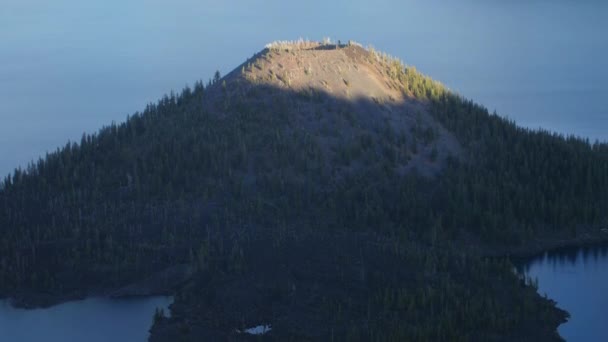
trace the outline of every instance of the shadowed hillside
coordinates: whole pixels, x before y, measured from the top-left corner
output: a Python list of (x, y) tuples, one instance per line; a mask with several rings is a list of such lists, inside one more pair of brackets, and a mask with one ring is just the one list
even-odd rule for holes
[(396, 59), (355, 44), (338, 45), (300, 42), (272, 44), (223, 78), (218, 74), (205, 86), (199, 82), (179, 95), (171, 94), (120, 124), (106, 127), (9, 176), (0, 188), (0, 295), (10, 296), (18, 306), (38, 306), (92, 294), (119, 296), (176, 293), (171, 319), (156, 315), (152, 340), (249, 339), (240, 331), (256, 325), (272, 324), (268, 339), (285, 340), (521, 340), (558, 340), (555, 328), (566, 316), (549, 301), (538, 296), (529, 282), (514, 275), (509, 261), (485, 256), (525, 255), (555, 246), (604, 240), (600, 227), (607, 223), (608, 145), (524, 129), (455, 94)]
[[(225, 115), (232, 110), (238, 112), (238, 106), (256, 106), (255, 111), (283, 115), (291, 122), (285, 134), (306, 133), (320, 146), (325, 157), (331, 160), (346, 157), (342, 155), (354, 152), (363, 140), (376, 141), (388, 140), (395, 159), (395, 171), (402, 175), (413, 169), (424, 175), (435, 175), (449, 156), (457, 157), (460, 153), (460, 146), (453, 136), (430, 116), (428, 103), (418, 100), (403, 82), (408, 76), (401, 61), (392, 60), (353, 44), (344, 46), (327, 45), (311, 42), (302, 42), (292, 44), (276, 43), (243, 64), (221, 80), (221, 86), (211, 90), (210, 101), (211, 111)], [(366, 165), (359, 160), (353, 160), (349, 171)], [(380, 154), (385, 151), (373, 151)], [(440, 86), (436, 85), (439, 93)]]

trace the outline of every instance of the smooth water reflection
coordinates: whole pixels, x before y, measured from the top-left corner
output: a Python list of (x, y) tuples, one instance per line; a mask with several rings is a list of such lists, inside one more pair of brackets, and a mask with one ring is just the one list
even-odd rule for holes
[(0, 301), (0, 341), (23, 342), (40, 341), (53, 342), (76, 341), (99, 342), (130, 342), (147, 341), (156, 308), (163, 308), (165, 312), (169, 312), (168, 307), (173, 301), (173, 297), (149, 297), (147, 298), (119, 299), (91, 298), (80, 301), (67, 302), (50, 308), (29, 310), (13, 308), (5, 301)]
[(538, 280), (539, 290), (540, 295), (546, 294), (550, 298), (557, 301), (559, 307), (568, 311), (571, 315), (569, 321), (559, 327), (559, 334), (568, 341), (608, 341), (608, 246), (601, 247), (574, 249), (567, 249), (549, 253), (533, 260), (525, 267), (524, 272), (529, 276)]

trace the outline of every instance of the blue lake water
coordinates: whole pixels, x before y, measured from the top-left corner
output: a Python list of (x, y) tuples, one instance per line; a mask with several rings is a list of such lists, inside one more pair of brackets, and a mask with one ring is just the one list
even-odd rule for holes
[(76, 341), (99, 342), (140, 342), (147, 341), (156, 308), (163, 308), (165, 312), (169, 314), (168, 307), (173, 301), (173, 297), (151, 297), (147, 298), (122, 299), (118, 300), (102, 298), (90, 298), (80, 301), (67, 302), (50, 308), (29, 310), (12, 308), (6, 301), (0, 301), (0, 341), (23, 342), (41, 341), (54, 342)]
[(567, 323), (561, 325), (558, 330), (561, 336), (568, 341), (602, 342), (608, 340), (608, 246), (602, 247), (564, 250), (546, 254), (531, 261), (524, 272), (529, 276), (538, 280), (540, 295), (544, 294), (557, 302), (559, 307), (568, 311), (572, 315)]
[[(91, 133), (112, 121), (118, 122), (171, 90), (177, 90), (200, 79), (208, 80), (216, 69), (225, 74), (273, 40), (307, 38), (319, 40), (326, 36), (344, 41), (352, 39), (399, 57), (452, 89), (525, 126), (608, 141), (608, 19), (608, 2), (595, 0), (482, 1), (478, 0), (446, 1), (433, 0), (393, 1), (385, 0), (289, 1), (269, 0), (225, 1), (197, 0), (153, 1), (3, 0), (0, 6), (0, 177), (62, 145), (68, 140), (79, 140), (83, 132)], [(606, 321), (596, 322), (606, 304), (605, 294), (608, 262), (604, 259), (568, 264), (546, 262), (532, 265), (531, 270), (538, 273), (541, 288), (573, 314), (572, 322), (560, 329), (566, 337), (579, 321), (595, 324), (593, 332), (608, 326)], [(125, 332), (146, 335), (155, 302), (129, 303), (111, 303), (93, 299), (82, 302), (68, 303), (48, 310), (27, 312), (0, 307), (0, 331), (11, 329), (48, 337), (55, 327), (69, 328), (67, 317), (78, 317), (78, 324), (93, 330), (95, 325), (87, 317), (122, 317), (135, 310), (140, 324)], [(114, 328), (105, 325), (100, 334), (112, 332)], [(576, 298), (589, 299), (583, 307)], [(110, 340), (120, 340), (115, 333)], [(56, 324), (53, 319), (65, 319)]]

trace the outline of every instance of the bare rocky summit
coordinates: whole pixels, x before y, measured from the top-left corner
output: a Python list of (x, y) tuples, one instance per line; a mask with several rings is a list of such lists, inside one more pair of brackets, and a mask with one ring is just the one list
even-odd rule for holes
[[(364, 341), (560, 341), (556, 328), (568, 315), (537, 293), (534, 283), (515, 274), (508, 255), (528, 255), (551, 247), (605, 240), (608, 200), (608, 145), (523, 128), (454, 93), (395, 58), (352, 42), (341, 44), (301, 41), (272, 43), (223, 77), (218, 72), (206, 87), (200, 82), (178, 94), (171, 93), (118, 125), (113, 124), (70, 144), (0, 182), (0, 296), (26, 307), (45, 306), (70, 299), (102, 294), (117, 296), (174, 294), (171, 317), (155, 314), (151, 341), (252, 340), (301, 341), (331, 340)], [(264, 336), (254, 336), (246, 332), (260, 330)]]
[[(397, 173), (403, 174), (414, 171), (426, 176), (435, 176), (448, 157), (459, 158), (463, 150), (455, 137), (430, 115), (427, 97), (417, 97), (408, 83), (408, 73), (416, 70), (407, 68), (400, 60), (352, 42), (342, 45), (303, 41), (272, 43), (223, 78), (215, 87), (215, 111), (227, 115), (227, 101), (247, 100), (247, 106), (258, 106), (258, 110), (286, 116), (290, 122), (289, 129), (283, 133), (290, 135), (294, 129), (303, 132), (318, 142), (328, 160), (342, 159), (341, 171), (348, 172), (366, 165), (374, 160), (364, 153), (353, 157), (353, 151), (360, 150), (372, 153), (388, 155), (394, 162), (393, 167)], [(428, 79), (428, 83), (434, 83), (441, 88), (437, 82)]]

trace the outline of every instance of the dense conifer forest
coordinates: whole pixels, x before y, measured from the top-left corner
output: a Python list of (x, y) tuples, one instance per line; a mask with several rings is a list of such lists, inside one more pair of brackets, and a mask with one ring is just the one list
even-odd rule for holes
[[(113, 123), (94, 134), (88, 134), (5, 178), (0, 187), (0, 295), (21, 298), (23, 305), (43, 305), (32, 300), (33, 293), (58, 298), (110, 292), (179, 266), (188, 268), (187, 278), (157, 291), (177, 294), (171, 319), (156, 315), (152, 340), (183, 340), (243, 338), (236, 330), (271, 322), (274, 328), (267, 338), (279, 340), (560, 340), (555, 330), (566, 314), (535, 292), (534, 283), (515, 274), (508, 258), (487, 258), (489, 250), (499, 250), (504, 255), (526, 247), (529, 242), (556, 238), (573, 239), (608, 226), (608, 145), (538, 130), (526, 129), (462, 97), (393, 58), (351, 43), (338, 46), (305, 46), (320, 54), (335, 50), (352, 57), (357, 70), (375, 67), (393, 88), (404, 94), (412, 122), (406, 129), (382, 120), (367, 121), (353, 106), (353, 101), (316, 88), (294, 89), (287, 85), (297, 81), (292, 75), (268, 72), (262, 60), (277, 66), (300, 52), (277, 44), (256, 55), (230, 74), (167, 96), (119, 124)], [(379, 97), (357, 99), (357, 108), (390, 113), (392, 108)], [(450, 150), (442, 144), (448, 134), (456, 139), (459, 147)], [(318, 119), (319, 124), (302, 124), (302, 113)], [(301, 77), (315, 77), (314, 68), (305, 66)], [(355, 90), (354, 82), (342, 78), (343, 88)]]

